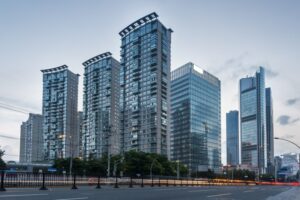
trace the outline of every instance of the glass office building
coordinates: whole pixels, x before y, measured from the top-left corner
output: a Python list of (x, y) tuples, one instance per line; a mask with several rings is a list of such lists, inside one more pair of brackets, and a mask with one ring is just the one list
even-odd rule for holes
[(273, 115), (273, 104), (271, 88), (266, 88), (266, 127), (267, 145), (267, 173), (272, 174), (274, 174), (274, 134)]
[(231, 111), (227, 113), (226, 114), (226, 134), (227, 152), (227, 165), (234, 166), (240, 165), (239, 164), (239, 112), (235, 110), (236, 111)]
[(204, 171), (210, 169), (216, 172), (219, 172), (221, 168), (221, 107), (220, 80), (211, 74), (192, 63), (188, 63), (171, 72), (171, 157), (173, 161), (178, 161), (188, 166), (189, 172)]
[(122, 118), (121, 119), (121, 133), (122, 149), (125, 151), (134, 150), (168, 155), (169, 133), (169, 110), (170, 64), (171, 54), (170, 50), (172, 29), (167, 28), (159, 21), (157, 13), (152, 13), (134, 22), (125, 28), (119, 33), (121, 37), (121, 58), (120, 83), (121, 87), (120, 92), (120, 100)]
[(251, 170), (255, 170), (259, 174), (265, 173), (267, 165), (266, 125), (265, 82), (265, 75), (264, 68), (260, 67), (256, 73), (254, 77), (241, 78), (240, 83), (240, 106), (241, 138), (241, 164)]
[(43, 74), (43, 138), (44, 160), (53, 160), (57, 158), (67, 158), (72, 156), (74, 157), (78, 156), (78, 142), (79, 138), (78, 133), (78, 119), (77, 115), (78, 97), (78, 83), (79, 75), (71, 72), (66, 65), (49, 69), (41, 70)]
[(21, 127), (20, 142), (20, 155), (19, 162), (22, 163), (30, 163), (40, 161), (44, 160), (43, 159), (43, 129), (42, 127), (43, 123), (43, 119), (42, 115), (30, 113), (27, 121), (22, 123)]
[(119, 121), (120, 107), (119, 109), (120, 87), (119, 82), (120, 66), (119, 62), (113, 58), (111, 52), (106, 52), (90, 59), (83, 63), (84, 67), (84, 78), (83, 82), (84, 86), (83, 95), (83, 132), (82, 136), (84, 157), (100, 158), (104, 155), (116, 154), (120, 152), (120, 130)]

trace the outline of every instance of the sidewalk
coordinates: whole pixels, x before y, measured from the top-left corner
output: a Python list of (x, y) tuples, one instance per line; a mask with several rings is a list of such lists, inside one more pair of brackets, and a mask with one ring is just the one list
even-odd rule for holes
[(300, 187), (295, 187), (287, 191), (281, 193), (275, 196), (273, 196), (266, 199), (269, 200), (300, 200)]

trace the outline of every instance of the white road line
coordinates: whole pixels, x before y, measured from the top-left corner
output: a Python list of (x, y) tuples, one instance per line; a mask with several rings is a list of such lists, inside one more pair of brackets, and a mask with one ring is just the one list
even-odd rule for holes
[(209, 189), (205, 190), (192, 190), (187, 192), (202, 192), (211, 191), (215, 191), (217, 189)]
[(226, 193), (222, 194), (214, 195), (206, 196), (209, 198), (213, 197), (226, 196), (231, 195), (231, 193)]
[(255, 191), (252, 190), (248, 190), (244, 191), (244, 193), (253, 192)]
[(81, 197), (77, 198), (69, 198), (59, 199), (55, 199), (58, 200), (77, 200), (88, 199), (88, 197)]
[(164, 191), (175, 190), (177, 189), (154, 189), (157, 191)]
[(21, 197), (36, 196), (45, 196), (49, 194), (20, 194), (18, 195), (0, 195), (0, 198), (4, 198), (15, 197)]

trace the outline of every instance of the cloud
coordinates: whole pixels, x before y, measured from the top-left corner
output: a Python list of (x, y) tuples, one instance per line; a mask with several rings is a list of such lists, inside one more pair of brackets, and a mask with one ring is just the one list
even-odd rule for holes
[(300, 98), (292, 98), (294, 99), (289, 99), (286, 101), (286, 105), (290, 106), (295, 104), (299, 102), (300, 100)]
[(279, 124), (284, 126), (285, 125), (293, 124), (299, 121), (300, 119), (300, 118), (296, 118), (292, 119), (290, 116), (286, 115), (282, 115), (278, 117), (277, 121)]
[(265, 68), (265, 73), (268, 78), (273, 78), (277, 76), (278, 76), (279, 73), (274, 71), (273, 70), (269, 68)]
[(220, 66), (213, 71), (212, 72), (218, 76), (222, 77), (222, 80), (229, 81), (236, 81), (244, 77), (249, 76), (253, 76), (255, 73), (259, 68), (259, 66), (263, 66), (265, 70), (266, 77), (270, 79), (275, 77), (279, 75), (279, 73), (270, 68), (266, 62), (260, 63), (262, 62), (253, 62), (253, 60), (249, 57), (249, 53), (246, 52), (236, 57), (232, 58), (231, 58), (224, 62), (225, 63), (221, 66)]
[(284, 138), (285, 137), (287, 139), (294, 139), (295, 137), (295, 135), (289, 134), (285, 134)]

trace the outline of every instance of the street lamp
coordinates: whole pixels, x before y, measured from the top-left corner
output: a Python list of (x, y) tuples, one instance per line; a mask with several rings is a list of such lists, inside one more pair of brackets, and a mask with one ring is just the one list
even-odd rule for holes
[(300, 146), (297, 144), (287, 139), (276, 137), (274, 139), (287, 141), (287, 142), (291, 143), (297, 147), (299, 150), (300, 148)]
[(158, 162), (156, 158), (154, 158), (151, 164), (150, 169), (150, 176), (152, 180), (152, 169), (155, 161), (157, 161)]
[[(298, 148), (299, 150), (300, 148), (300, 146), (292, 141), (284, 138), (274, 137), (274, 139), (286, 141), (292, 144)], [(298, 173), (300, 170), (300, 155), (298, 155), (299, 157), (299, 161), (297, 161), (298, 163)], [(299, 183), (300, 181), (300, 176), (299, 178)], [(277, 173), (276, 171), (275, 173)]]
[(176, 160), (177, 164), (177, 178), (178, 180), (180, 176), (179, 163), (181, 161), (177, 160)]

